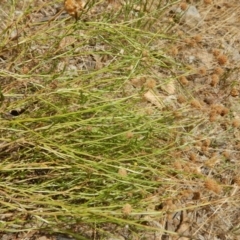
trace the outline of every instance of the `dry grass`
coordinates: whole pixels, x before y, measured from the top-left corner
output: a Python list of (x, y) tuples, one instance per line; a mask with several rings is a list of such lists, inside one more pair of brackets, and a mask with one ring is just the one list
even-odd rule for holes
[(62, 1), (24, 1), (19, 2), (3, 1), (0, 16), (2, 22), (0, 38), (0, 102), (1, 106), (0, 147), (0, 193), (0, 225), (1, 237), (7, 239), (36, 239), (43, 235), (50, 238), (59, 234), (68, 234), (77, 239), (172, 239), (239, 239), (240, 198), (239, 193), (240, 180), (239, 149), (239, 65), (239, 34), (237, 30), (239, 21), (240, 4), (235, 0), (230, 4), (225, 1), (192, 1), (205, 21), (201, 25), (189, 28), (175, 11), (176, 7), (186, 10), (189, 3), (176, 1), (147, 1), (112, 2), (109, 6), (108, 1), (89, 1), (78, 22), (64, 13)]

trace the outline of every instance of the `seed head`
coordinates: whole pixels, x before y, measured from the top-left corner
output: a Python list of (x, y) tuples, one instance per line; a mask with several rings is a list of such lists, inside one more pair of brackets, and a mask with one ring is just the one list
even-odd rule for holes
[(179, 104), (186, 102), (186, 100), (185, 96), (181, 95), (178, 95), (177, 99), (178, 103), (181, 103)]
[(240, 119), (237, 118), (232, 121), (232, 125), (233, 127), (238, 128), (240, 125)]
[(222, 54), (220, 54), (219, 56), (218, 54), (217, 60), (220, 65), (225, 65), (227, 63), (228, 59), (226, 55)]
[(227, 159), (231, 158), (230, 157), (230, 151), (226, 150), (222, 152), (222, 155)]
[(205, 161), (205, 166), (210, 167), (208, 168), (213, 168), (216, 164), (217, 162), (218, 164), (219, 160), (216, 156), (214, 156), (209, 159)]
[(204, 184), (207, 189), (212, 191), (218, 194), (218, 193), (222, 192), (220, 191), (222, 190), (220, 185), (213, 179), (208, 178), (205, 180), (205, 184)]
[(201, 108), (201, 104), (198, 100), (194, 99), (190, 102), (190, 103), (192, 107), (199, 109)]
[(173, 46), (169, 51), (170, 54), (174, 56), (176, 56), (178, 53), (179, 52), (177, 47), (175, 46)]
[(126, 133), (126, 137), (129, 139), (133, 138), (134, 137), (134, 133), (130, 131), (129, 131)]
[(128, 174), (126, 169), (125, 168), (121, 168), (118, 170), (118, 174), (122, 177), (127, 177)]
[(217, 67), (214, 69), (214, 73), (220, 76), (221, 75), (225, 72), (224, 71), (221, 67)]
[(196, 35), (192, 38), (198, 43), (200, 43), (202, 41), (202, 37), (199, 33), (198, 35)]
[(227, 115), (229, 113), (229, 109), (225, 107), (223, 107), (221, 112), (220, 115), (223, 116)]
[(145, 85), (147, 88), (152, 89), (156, 86), (156, 81), (153, 79), (147, 79)]
[(83, 5), (82, 0), (65, 0), (64, 3), (65, 10), (66, 10), (68, 14), (76, 18), (77, 20), (79, 16), (79, 12), (83, 9)]
[(122, 209), (122, 211), (123, 215), (127, 216), (128, 215), (132, 212), (132, 206), (129, 204), (125, 204)]
[(216, 87), (217, 83), (218, 85), (219, 80), (219, 76), (216, 74), (212, 74), (211, 77), (211, 81), (210, 85), (213, 87)]
[(206, 75), (207, 71), (206, 67), (202, 66), (203, 67), (199, 67), (197, 70), (198, 74), (202, 75)]
[(212, 2), (212, 0), (204, 0), (204, 3), (207, 4), (211, 4)]
[(201, 193), (199, 192), (193, 192), (193, 195), (192, 200), (199, 200), (201, 197)]
[(211, 143), (211, 140), (209, 139), (205, 139), (202, 143), (203, 146), (209, 147)]
[(192, 151), (189, 155), (189, 159), (193, 162), (196, 162), (197, 160), (197, 155), (194, 153)]
[(234, 87), (231, 89), (230, 95), (233, 97), (235, 97), (239, 96), (239, 90)]
[(217, 117), (217, 112), (215, 110), (211, 110), (209, 116), (209, 121), (212, 122), (216, 121)]
[(180, 84), (187, 85), (189, 84), (189, 82), (185, 76), (181, 76), (180, 78), (179, 76), (179, 81), (182, 83)]
[(213, 49), (212, 52), (215, 57), (219, 56), (221, 53), (219, 49)]
[(181, 10), (185, 11), (186, 10), (188, 6), (186, 2), (181, 2), (180, 5)]
[(217, 105), (213, 105), (212, 107), (212, 111), (214, 111), (218, 114), (222, 116), (225, 116), (227, 113), (228, 115), (229, 109), (221, 105), (215, 104)]
[(145, 77), (141, 77), (139, 78), (135, 78), (131, 79), (131, 83), (134, 87), (138, 88), (143, 86), (146, 81)]
[(180, 162), (177, 160), (173, 163), (173, 167), (177, 170), (182, 170), (182, 166)]

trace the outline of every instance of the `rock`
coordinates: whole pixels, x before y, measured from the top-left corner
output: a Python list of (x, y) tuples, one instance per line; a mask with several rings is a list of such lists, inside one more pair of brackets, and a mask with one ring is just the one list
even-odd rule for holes
[(124, 240), (125, 238), (121, 236), (114, 236), (116, 237), (111, 237), (106, 240)]
[(189, 7), (184, 14), (182, 19), (185, 23), (187, 25), (190, 27), (195, 27), (197, 25), (201, 25), (202, 21), (201, 15), (200, 14), (195, 6), (189, 6)]

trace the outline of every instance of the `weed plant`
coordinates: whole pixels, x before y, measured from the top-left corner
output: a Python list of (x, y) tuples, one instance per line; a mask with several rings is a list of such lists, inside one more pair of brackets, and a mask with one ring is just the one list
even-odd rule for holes
[[(202, 216), (206, 211), (222, 213), (220, 204), (238, 203), (233, 193), (235, 188), (228, 182), (224, 183), (221, 177), (224, 171), (232, 172), (237, 183), (237, 177), (230, 162), (222, 159), (222, 165), (215, 169), (216, 159), (209, 162), (207, 166), (197, 161), (199, 154), (196, 148), (203, 152), (214, 148), (214, 139), (211, 134), (215, 125), (210, 124), (202, 107), (202, 102), (190, 101), (195, 97), (192, 89), (187, 88), (188, 83), (187, 76), (193, 72), (170, 53), (170, 46), (180, 44), (180, 38), (170, 32), (175, 23), (166, 17), (169, 10), (180, 1), (129, 1), (117, 8), (110, 8), (102, 1), (90, 1), (85, 10), (78, 21), (54, 10), (62, 7), (62, 1), (45, 2), (41, 1), (4, 1), (1, 13), (3, 24), (0, 36), (1, 123), (0, 128), (0, 205), (0, 231), (4, 233), (25, 232), (40, 230), (50, 233), (60, 233), (69, 234), (77, 239), (106, 239), (110, 236), (121, 235), (129, 239), (153, 239), (151, 234), (178, 236), (185, 232), (166, 226), (167, 220), (183, 218), (184, 213), (193, 212)], [(189, 234), (198, 239), (197, 234), (208, 221), (208, 217)], [(166, 88), (173, 88), (172, 95), (175, 96), (173, 103)], [(146, 98), (146, 92), (156, 93), (158, 97)], [(145, 84), (149, 79), (153, 79), (152, 84)], [(185, 85), (181, 83), (180, 78), (186, 80)], [(215, 81), (212, 85), (216, 86), (219, 82)]]

